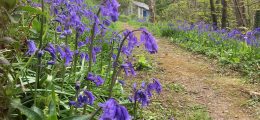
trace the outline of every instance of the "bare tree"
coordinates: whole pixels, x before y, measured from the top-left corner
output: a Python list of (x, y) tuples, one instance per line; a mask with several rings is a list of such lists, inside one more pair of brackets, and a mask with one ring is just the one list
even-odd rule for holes
[(150, 22), (154, 23), (155, 21), (155, 0), (149, 0), (149, 4), (150, 18)]
[(221, 27), (223, 29), (227, 27), (227, 1), (226, 0), (222, 0), (221, 2), (222, 6), (222, 15), (221, 24), (222, 22)]
[(213, 24), (212, 22), (213, 28), (215, 31), (218, 27), (217, 15), (216, 14), (214, 2), (213, 0), (210, 0), (210, 6), (212, 19)]
[(260, 27), (260, 10), (256, 10), (255, 17), (255, 23), (254, 27), (256, 28)]
[(237, 26), (244, 26), (245, 28), (246, 24), (246, 14), (245, 9), (244, 0), (233, 0), (234, 8), (235, 13), (237, 21)]

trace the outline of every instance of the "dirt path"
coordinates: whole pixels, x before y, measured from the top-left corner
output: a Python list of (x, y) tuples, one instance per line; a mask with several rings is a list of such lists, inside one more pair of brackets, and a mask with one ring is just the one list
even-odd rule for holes
[[(157, 66), (163, 70), (158, 76), (166, 86), (166, 90), (162, 95), (162, 103), (167, 103), (176, 102), (182, 104), (183, 100), (187, 100), (184, 102), (202, 105), (206, 108), (211, 118), (217, 120), (238, 120), (236, 119), (245, 120), (250, 120), (254, 119), (251, 115), (250, 111), (240, 106), (248, 101), (248, 97), (241, 91), (249, 86), (244, 86), (240, 83), (241, 79), (236, 76), (227, 76), (216, 72), (217, 67), (209, 63), (210, 62), (186, 52), (178, 47), (173, 45), (165, 40), (159, 40), (160, 52), (156, 55), (155, 60), (159, 65)], [(185, 93), (180, 95), (176, 94), (170, 90), (167, 90), (167, 85), (174, 83), (184, 86)], [(168, 101), (168, 96), (173, 97), (172, 101)], [(168, 93), (169, 96), (165, 95)], [(173, 100), (176, 99), (177, 101)]]
[[(169, 42), (169, 40), (158, 38), (159, 52), (153, 56), (147, 55), (148, 59), (155, 65), (155, 69), (150, 71), (139, 71), (137, 79), (148, 79), (152, 77), (157, 77), (163, 84), (163, 93), (155, 98), (150, 107), (146, 108), (148, 112), (143, 114), (151, 114), (157, 116), (149, 119), (173, 119), (171, 118), (187, 120), (187, 119), (194, 120), (214, 119), (215, 120), (260, 120), (260, 107), (253, 106), (247, 106), (250, 99), (248, 94), (247, 94), (242, 91), (249, 89), (253, 89), (257, 91), (256, 87), (242, 84), (242, 78), (234, 75), (225, 75), (218, 70), (222, 70), (210, 60), (202, 56), (195, 55)], [(138, 51), (139, 54), (145, 51)]]

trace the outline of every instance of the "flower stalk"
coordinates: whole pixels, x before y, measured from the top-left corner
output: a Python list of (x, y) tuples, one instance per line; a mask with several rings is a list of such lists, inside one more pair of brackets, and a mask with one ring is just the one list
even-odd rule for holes
[[(90, 42), (89, 51), (89, 61), (88, 72), (91, 72), (92, 70), (92, 62), (93, 54), (92, 53), (94, 44), (95, 34), (96, 30), (95, 32), (95, 25), (97, 24), (96, 21), (95, 21), (92, 27), (91, 34)], [(97, 13), (97, 15), (98, 17), (101, 11), (101, 9), (99, 9)]]
[(116, 81), (118, 68), (118, 64), (121, 52), (121, 51), (126, 40), (129, 35), (134, 32), (139, 31), (141, 30), (134, 30), (130, 32), (125, 36), (120, 44), (119, 49), (118, 47), (118, 51), (115, 61), (115, 66), (114, 67), (112, 76), (109, 89), (109, 95), (108, 95), (110, 99), (112, 97), (113, 89), (114, 86)]
[[(35, 106), (37, 104), (36, 97), (37, 92), (36, 94), (36, 92), (38, 88), (39, 84), (41, 69), (42, 65), (41, 67), (42, 63), (42, 58), (41, 54), (39, 57), (37, 54), (38, 60), (37, 60), (38, 62), (37, 63), (38, 67), (37, 65), (36, 77), (35, 86), (34, 101)], [(44, 19), (44, 15), (41, 15), (41, 25), (39, 39), (40, 43), (39, 41), (39, 45), (38, 49), (39, 47), (38, 53), (39, 51), (40, 50), (41, 50), (43, 46), (43, 31)], [(44, 0), (41, 0), (41, 5), (42, 13), (44, 13)]]

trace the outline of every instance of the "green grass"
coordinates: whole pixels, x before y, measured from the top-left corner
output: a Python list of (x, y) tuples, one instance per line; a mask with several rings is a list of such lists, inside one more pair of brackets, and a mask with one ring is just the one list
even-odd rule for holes
[(208, 113), (206, 108), (200, 105), (193, 105), (195, 106), (191, 106), (189, 109), (188, 118), (186, 119), (191, 120), (211, 120), (210, 115), (209, 117), (209, 113)]
[(180, 92), (184, 92), (185, 90), (184, 86), (180, 84), (176, 83), (170, 83), (172, 84), (167, 84), (166, 87), (167, 89), (172, 90), (178, 93)]

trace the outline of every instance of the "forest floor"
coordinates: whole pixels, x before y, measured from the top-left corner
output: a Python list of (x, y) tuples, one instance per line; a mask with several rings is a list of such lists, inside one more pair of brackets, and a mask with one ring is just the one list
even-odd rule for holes
[[(202, 55), (198, 55), (179, 47), (165, 38), (156, 38), (159, 46), (159, 50), (157, 54), (151, 55), (146, 54), (144, 50), (138, 50), (134, 52), (139, 55), (144, 54), (153, 67), (152, 70), (138, 71), (138, 74), (136, 78), (130, 78), (132, 81), (129, 86), (134, 82), (140, 83), (140, 80), (149, 80), (153, 77), (159, 79), (163, 86), (163, 90), (161, 94), (153, 98), (150, 105), (142, 111), (144, 119), (153, 119), (158, 120), (158, 119), (197, 120), (206, 120), (210, 119), (217, 120), (260, 120), (260, 107), (259, 98), (252, 98), (252, 96), (248, 94), (248, 91), (260, 92), (259, 85), (244, 84), (245, 79), (237, 73), (219, 66), (217, 62)], [(124, 27), (130, 29), (134, 29), (130, 26), (124, 23)]]

